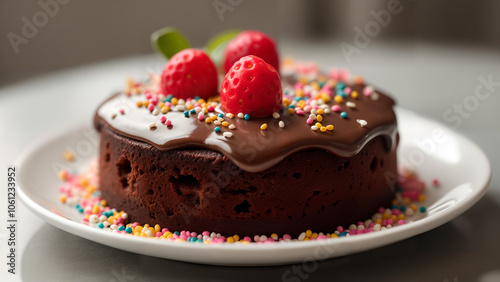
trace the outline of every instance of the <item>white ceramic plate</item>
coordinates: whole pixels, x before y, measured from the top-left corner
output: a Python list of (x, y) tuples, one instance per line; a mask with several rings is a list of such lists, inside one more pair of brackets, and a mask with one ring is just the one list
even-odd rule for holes
[(17, 163), (19, 174), (18, 180), (20, 198), (29, 209), (52, 225), (81, 237), (112, 247), (140, 254), (188, 262), (221, 265), (272, 265), (302, 262), (306, 260), (321, 260), (355, 253), (379, 247), (405, 239), (430, 230), (447, 222), (464, 212), (480, 199), (487, 189), (491, 176), (490, 165), (486, 156), (474, 143), (441, 125), (406, 110), (397, 109), (401, 138), (399, 153), (400, 163), (411, 166), (417, 173), (421, 179), (429, 183), (436, 178), (442, 183), (438, 188), (428, 185), (427, 198), (428, 213), (412, 222), (386, 231), (329, 240), (254, 245), (230, 244), (209, 245), (171, 242), (116, 234), (81, 224), (82, 216), (73, 208), (59, 203), (57, 171), (63, 166), (67, 166), (61, 156), (63, 150), (69, 149), (75, 151), (78, 160), (74, 168), (82, 167), (97, 154), (98, 134), (83, 126), (48, 136), (44, 139), (35, 141), (19, 159)]

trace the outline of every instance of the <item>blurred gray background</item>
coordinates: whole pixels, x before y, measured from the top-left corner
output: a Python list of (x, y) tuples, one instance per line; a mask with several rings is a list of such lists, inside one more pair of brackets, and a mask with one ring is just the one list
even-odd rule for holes
[[(231, 28), (258, 29), (268, 33), (280, 41), (289, 42), (331, 40), (352, 42), (356, 26), (362, 27), (374, 17), (369, 12), (387, 9), (388, 0), (364, 1), (318, 0), (314, 1), (294, 0), (254, 0), (162, 1), (110, 0), (106, 1), (48, 0), (31, 1), (23, 0), (0, 0), (0, 86), (54, 70), (125, 56), (152, 52), (149, 37), (153, 31), (165, 26), (174, 26), (185, 33), (192, 45), (203, 46), (212, 35)], [(376, 37), (377, 41), (394, 40), (416, 42), (429, 41), (457, 45), (479, 45), (483, 47), (500, 49), (500, 16), (500, 1), (488, 0), (475, 1), (455, 0), (434, 1), (424, 0), (401, 0), (399, 5), (405, 9), (397, 15), (393, 15), (390, 24), (382, 29)]]
[[(12, 164), (27, 144), (56, 129), (74, 128), (75, 124), (90, 124), (96, 108), (109, 94), (121, 89), (128, 75), (143, 75), (152, 68), (161, 69), (164, 63), (159, 56), (145, 55), (153, 52), (149, 39), (152, 32), (164, 26), (175, 26), (185, 34), (192, 45), (202, 47), (214, 34), (229, 29), (260, 29), (277, 39), (282, 55), (292, 55), (299, 59), (316, 61), (325, 66), (347, 67), (394, 96), (400, 106), (453, 128), (479, 145), (489, 157), (493, 170), (493, 178), (488, 192), (471, 210), (441, 227), (429, 232), (383, 248), (319, 263), (317, 271), (306, 281), (328, 281), (333, 277), (343, 280), (428, 281), (500, 281), (500, 244), (498, 239), (500, 206), (500, 155), (498, 126), (500, 98), (500, 1), (430, 0), (331, 0), (209, 0), (205, 1), (137, 0), (0, 0), (0, 168)], [(196, 280), (231, 281), (239, 277), (243, 281), (278, 281), (291, 266), (253, 268), (235, 268), (198, 265), (157, 259), (108, 248), (58, 230), (43, 222), (21, 205), (22, 226), (19, 230), (22, 277), (27, 281), (83, 280), (90, 281), (115, 280), (111, 271), (124, 269), (139, 280), (162, 281), (167, 277), (177, 281)], [(358, 28), (366, 31), (374, 21), (373, 12), (387, 11), (397, 6), (399, 13), (391, 15), (390, 24), (380, 28), (359, 53), (352, 54), (353, 62), (348, 62), (340, 47), (343, 42), (354, 46), (359, 35)], [(476, 89), (493, 94), (487, 99), (476, 100)], [(0, 173), (0, 183), (6, 183), (5, 175)], [(485, 86), (484, 80), (494, 81)]]

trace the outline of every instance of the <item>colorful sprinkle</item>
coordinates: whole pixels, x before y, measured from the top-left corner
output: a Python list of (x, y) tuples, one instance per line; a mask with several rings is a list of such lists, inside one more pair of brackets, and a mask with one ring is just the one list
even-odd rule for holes
[[(65, 182), (59, 202), (72, 206), (82, 214), (83, 222), (91, 226), (117, 233), (128, 234), (132, 236), (153, 238), (183, 243), (193, 243), (216, 244), (222, 243), (235, 244), (248, 244), (253, 241), (257, 244), (265, 244), (283, 241), (299, 241), (337, 239), (341, 237), (358, 236), (362, 234), (381, 231), (405, 224), (411, 224), (413, 215), (419, 212), (426, 213), (426, 208), (421, 206), (427, 199), (422, 189), (414, 192), (407, 189), (414, 184), (408, 183), (401, 184), (391, 209), (382, 208), (369, 219), (352, 224), (345, 229), (341, 226), (328, 230), (324, 233), (307, 230), (295, 238), (286, 233), (280, 238), (276, 233), (256, 235), (253, 239), (247, 236), (241, 238), (237, 235), (228, 236), (206, 231), (199, 234), (194, 232), (169, 230), (157, 224), (148, 225), (135, 222), (128, 222), (129, 218), (127, 213), (107, 207), (105, 202), (101, 199), (97, 184), (91, 179), (85, 179), (66, 171), (59, 174), (60, 179)], [(355, 98), (359, 104), (380, 99), (381, 94), (377, 93), (371, 85), (359, 90), (363, 82), (362, 76), (351, 79), (348, 71), (338, 70), (329, 78), (325, 78), (304, 75), (299, 83), (289, 89), (284, 89), (283, 106), (283, 113), (277, 112), (272, 113), (272, 117), (277, 120), (279, 128), (284, 128), (286, 118), (303, 118), (313, 131), (324, 132), (328, 135), (333, 135), (334, 125), (330, 123), (337, 118), (328, 116), (333, 112), (340, 113), (341, 118), (348, 118), (347, 113), (341, 110), (342, 102), (348, 109), (356, 109)], [(127, 94), (142, 94), (133, 101), (134, 110), (156, 115), (164, 114), (157, 119), (163, 124), (171, 127), (172, 121), (167, 119), (166, 113), (196, 118), (226, 138), (233, 138), (233, 132), (223, 132), (222, 128), (236, 129), (236, 125), (228, 123), (235, 115), (231, 113), (218, 113), (219, 100), (212, 98), (205, 100), (198, 97), (186, 99), (178, 99), (172, 95), (164, 95), (134, 82), (128, 86)], [(249, 114), (238, 113), (236, 117), (247, 120), (251, 118)], [(359, 119), (355, 120), (362, 127), (367, 125), (366, 120)], [(262, 123), (260, 129), (266, 131), (269, 127), (268, 123)], [(370, 99), (359, 99), (360, 93), (370, 97)], [(150, 123), (150, 129), (156, 129), (156, 123)], [(125, 109), (118, 109), (121, 114), (125, 113)], [(437, 179), (432, 185), (438, 186)], [(276, 125), (271, 123), (271, 130)], [(364, 114), (359, 109), (359, 115)], [(353, 81), (358, 86), (353, 86)], [(278, 120), (283, 116), (284, 120)]]
[(170, 111), (170, 107), (166, 106), (165, 106), (161, 108), (161, 113), (164, 114), (168, 113)]
[(360, 119), (355, 120), (358, 122), (356, 123), (359, 123), (361, 127), (363, 127), (367, 125), (367, 124), (366, 120)]
[(364, 86), (363, 93), (366, 96), (370, 96), (373, 91), (374, 91), (374, 87), (370, 86), (366, 86), (365, 88)]
[[(345, 237), (356, 236), (368, 233), (377, 232), (412, 223), (410, 218), (417, 209), (417, 205), (410, 202), (403, 206), (408, 199), (402, 198), (400, 193), (405, 192), (404, 187), (392, 202), (393, 206), (391, 209), (381, 208), (369, 219), (352, 224), (345, 229), (341, 226), (334, 228), (331, 233), (315, 232), (307, 229), (294, 239), (286, 233), (280, 238), (276, 233), (257, 235), (253, 239), (247, 236), (241, 238), (237, 235), (225, 237), (219, 233), (205, 231), (200, 234), (187, 231), (171, 231), (167, 228), (162, 228), (159, 224), (151, 225), (147, 224), (141, 225), (136, 222), (127, 224), (128, 214), (122, 211), (119, 212), (106, 206), (106, 202), (102, 200), (97, 196), (75, 203), (68, 194), (62, 194), (66, 199), (65, 204), (72, 204), (80, 211), (86, 210), (83, 222), (101, 229), (119, 233), (139, 237), (163, 239), (181, 243), (194, 243), (217, 244), (221, 243), (236, 244), (247, 244), (253, 241), (258, 244), (265, 244), (286, 241), (302, 241), (336, 239)], [(95, 182), (97, 178), (90, 178), (72, 175), (66, 171), (66, 189), (59, 190), (75, 194), (97, 189)], [(224, 132), (223, 136), (228, 138), (232, 137), (232, 132)], [(421, 213), (426, 213), (426, 208), (422, 206), (418, 209)]]

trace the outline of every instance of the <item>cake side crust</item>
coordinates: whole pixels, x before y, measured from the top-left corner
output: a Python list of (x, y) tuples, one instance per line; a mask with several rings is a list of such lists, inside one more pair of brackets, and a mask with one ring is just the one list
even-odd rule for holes
[(254, 235), (275, 233), (296, 236), (306, 229), (331, 232), (339, 225), (345, 225), (364, 218), (369, 218), (377, 208), (389, 205), (395, 188), (390, 176), (395, 176), (397, 168), (396, 151), (389, 148), (384, 136), (375, 137), (356, 155), (350, 158), (340, 157), (321, 149), (308, 149), (293, 153), (271, 168), (255, 173), (242, 170), (223, 154), (210, 150), (198, 148), (161, 151), (150, 144), (128, 138), (116, 133), (103, 122), (98, 125), (101, 138), (99, 159), (102, 198), (106, 199), (110, 206), (127, 211), (131, 221), (160, 225), (171, 230), (187, 230), (199, 232), (210, 230), (226, 234)]

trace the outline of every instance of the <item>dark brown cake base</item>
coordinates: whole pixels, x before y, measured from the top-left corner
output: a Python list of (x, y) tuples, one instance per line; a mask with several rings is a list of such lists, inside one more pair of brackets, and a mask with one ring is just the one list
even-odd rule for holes
[(118, 135), (104, 124), (99, 124), (101, 140), (99, 160), (102, 198), (107, 200), (110, 206), (128, 212), (131, 222), (158, 224), (173, 231), (186, 230), (200, 232), (207, 230), (229, 235), (249, 236), (276, 233), (281, 236), (286, 233), (295, 236), (308, 229), (318, 232), (333, 232), (338, 225), (342, 226), (369, 218), (380, 206), (388, 206), (393, 196), (394, 186), (385, 176), (396, 175), (396, 151), (389, 151), (383, 137), (377, 137), (367, 144), (360, 153), (351, 158), (342, 158), (320, 149), (314, 149), (297, 152), (287, 157), (278, 164), (262, 172), (252, 173), (242, 170), (221, 153), (204, 149), (191, 149), (160, 151), (151, 145)]

